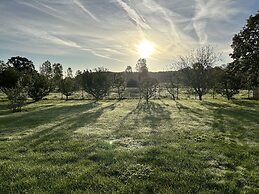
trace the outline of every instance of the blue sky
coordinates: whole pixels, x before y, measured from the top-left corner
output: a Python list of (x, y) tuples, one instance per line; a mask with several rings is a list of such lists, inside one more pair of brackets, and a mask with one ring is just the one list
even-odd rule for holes
[(63, 64), (64, 68), (70, 67), (74, 70), (91, 68), (103, 66), (113, 71), (123, 71), (127, 65), (135, 66), (136, 62), (140, 56), (137, 50), (138, 45), (144, 40), (149, 40), (155, 44), (155, 52), (147, 59), (149, 70), (154, 71), (162, 71), (168, 69), (177, 56), (186, 54), (191, 50), (203, 45), (210, 44), (223, 53), (223, 64), (231, 60), (227, 55), (232, 52), (230, 46), (233, 35), (243, 27), (249, 15), (255, 14), (259, 7), (259, 0), (144, 0), (0, 0), (0, 59), (6, 60), (12, 56), (24, 56), (32, 60), (37, 68), (46, 60)]

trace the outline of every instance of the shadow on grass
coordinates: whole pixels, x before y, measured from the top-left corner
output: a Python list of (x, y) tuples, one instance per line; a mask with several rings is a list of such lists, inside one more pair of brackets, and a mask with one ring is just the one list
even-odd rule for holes
[(99, 105), (99, 104), (95, 102), (91, 102), (89, 103), (70, 106), (54, 107), (49, 107), (42, 109), (30, 112), (22, 113), (17, 115), (11, 114), (13, 115), (7, 115), (6, 117), (0, 118), (0, 133), (1, 135), (5, 134), (6, 135), (23, 131), (28, 129), (35, 128), (42, 125), (51, 123), (56, 121), (60, 121), (66, 119), (67, 119), (75, 114), (83, 112), (91, 109)]
[(233, 106), (230, 105), (232, 104), (225, 104), (213, 102), (203, 102), (202, 105), (203, 105), (209, 109), (212, 110), (214, 110), (214, 115), (221, 115), (225, 117), (226, 118), (231, 118), (238, 121), (243, 121), (248, 122), (255, 123), (259, 124), (259, 109), (255, 110), (253, 108), (257, 106), (257, 105), (250, 102), (246, 102), (245, 100), (243, 105), (242, 101), (235, 101), (234, 105), (235, 104), (240, 105), (239, 107)]
[[(213, 102), (203, 102), (203, 105), (213, 112), (214, 119), (213, 120), (212, 127), (213, 129), (217, 129), (224, 133), (227, 133), (232, 134), (235, 136), (240, 137), (244, 139), (257, 140), (259, 137), (259, 133), (258, 129), (259, 123), (259, 109), (254, 109), (257, 105), (250, 102), (244, 101), (244, 103), (241, 102), (243, 101), (235, 101), (234, 105), (228, 104), (224, 104)], [(240, 106), (235, 106), (235, 105), (239, 105)]]
[(175, 105), (180, 115), (181, 113), (183, 117), (187, 117), (186, 116), (193, 121), (200, 122), (200, 121), (204, 116), (204, 112), (198, 108), (196, 107), (190, 107), (183, 104), (179, 101), (175, 101)]
[(13, 112), (9, 109), (8, 108), (8, 104), (6, 103), (1, 102), (0, 107), (0, 116), (5, 115), (12, 113)]
[[(72, 139), (75, 131), (79, 128), (82, 127), (86, 127), (96, 122), (98, 118), (100, 118), (103, 113), (108, 110), (110, 110), (114, 108), (116, 103), (103, 107), (97, 109), (97, 110), (93, 111), (89, 111), (90, 109), (95, 107), (91, 102), (91, 104), (87, 104), (89, 105), (88, 109), (84, 108), (83, 110), (77, 107), (78, 111), (65, 115), (66, 117), (60, 122), (53, 126), (47, 128), (43, 130), (36, 132), (29, 136), (25, 137), (22, 141), (26, 143), (27, 142), (31, 142), (31, 146), (36, 146), (46, 141), (46, 142), (65, 141), (63, 142), (68, 141)], [(97, 106), (99, 105), (95, 103), (93, 103)]]
[[(153, 129), (154, 129), (160, 126), (165, 122), (167, 122), (171, 120), (170, 116), (171, 114), (172, 113), (165, 109), (165, 107), (161, 106), (162, 105), (153, 101), (149, 101), (148, 105), (146, 102), (139, 101), (135, 109), (134, 109), (123, 118), (121, 122), (121, 126), (124, 127), (125, 127), (125, 123), (129, 123), (126, 121), (132, 118), (134, 122), (134, 127), (143, 126), (147, 126), (152, 128)], [(143, 113), (143, 119), (141, 116)]]
[(234, 104), (247, 108), (258, 108), (259, 110), (259, 101), (251, 100), (236, 100), (238, 99), (230, 101)]

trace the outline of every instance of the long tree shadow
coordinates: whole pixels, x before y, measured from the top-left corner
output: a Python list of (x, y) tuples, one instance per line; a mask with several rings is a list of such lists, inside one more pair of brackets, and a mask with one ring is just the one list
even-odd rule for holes
[(48, 107), (43, 109), (37, 110), (23, 114), (20, 115), (16, 117), (13, 115), (8, 115), (7, 117), (1, 118), (0, 119), (0, 134), (3, 135), (10, 135), (14, 133), (22, 132), (23, 131), (41, 126), (42, 126), (55, 122), (61, 121), (70, 117), (77, 113), (87, 111), (96, 107), (100, 104), (95, 102), (91, 102), (86, 104), (81, 104), (70, 106), (60, 106)]
[(212, 102), (203, 102), (202, 105), (206, 107), (210, 110), (214, 111), (214, 114), (218, 115), (219, 114), (223, 115), (226, 118), (231, 118), (236, 120), (248, 122), (255, 123), (259, 124), (259, 109), (255, 110), (252, 108), (257, 106), (256, 105), (252, 103), (243, 102), (245, 103), (243, 104), (242, 105), (241, 101), (237, 102), (235, 104), (240, 106), (231, 106), (231, 104), (224, 104)]
[[(123, 118), (120, 124), (120, 128), (124, 128), (127, 123), (128, 123), (127, 120), (132, 119), (133, 119), (134, 124), (134, 128), (138, 126), (146, 126), (154, 129), (162, 125), (162, 123), (167, 122), (172, 119), (170, 117), (171, 113), (164, 107), (160, 104), (153, 101), (148, 102), (150, 103), (144, 103), (146, 102), (139, 101), (135, 109), (134, 109)], [(143, 117), (140, 116), (142, 115)]]
[(31, 135), (27, 136), (21, 140), (20, 141), (21, 144), (26, 144), (30, 141), (30, 146), (34, 147), (46, 141), (65, 141), (63, 142), (71, 140), (73, 134), (77, 129), (81, 127), (85, 127), (89, 126), (97, 121), (105, 111), (113, 109), (116, 105), (116, 103), (103, 107), (99, 108), (96, 110), (92, 111), (84, 109), (83, 113), (82, 110), (78, 109), (78, 111), (71, 115), (67, 118), (63, 120), (59, 123), (55, 125), (42, 130), (36, 132)]
[(242, 104), (240, 100), (239, 102), (234, 104), (234, 105), (229, 104), (225, 105), (225, 104), (221, 105), (220, 103), (203, 103), (203, 105), (213, 112), (213, 116), (214, 118), (212, 124), (212, 128), (224, 133), (233, 135), (243, 139), (249, 139), (255, 141), (257, 141), (259, 137), (259, 133), (258, 129), (259, 125), (259, 109), (255, 109), (253, 108), (257, 106), (252, 103), (248, 103)]
[(204, 116), (204, 115), (203, 111), (196, 107), (190, 107), (186, 105), (185, 105), (179, 101), (177, 101), (179, 100), (175, 101), (175, 105), (179, 113), (179, 114), (183, 114), (184, 116), (186, 115), (193, 121), (200, 122), (200, 121)]

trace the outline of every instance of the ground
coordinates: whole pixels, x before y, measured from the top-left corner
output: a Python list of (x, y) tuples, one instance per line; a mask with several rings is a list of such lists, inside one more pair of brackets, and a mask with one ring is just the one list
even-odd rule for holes
[(71, 100), (66, 102), (59, 100), (45, 100), (35, 103), (30, 103), (19, 113), (11, 113), (7, 108), (7, 102), (3, 100), (0, 104), (0, 193), (40, 193), (44, 192), (59, 193), (71, 192), (80, 193), (86, 192), (91, 193), (101, 192), (106, 193), (116, 192), (121, 193), (238, 193), (259, 193), (259, 171), (258, 167), (259, 159), (259, 101), (235, 100), (231, 101), (207, 99), (201, 102), (196, 100), (184, 100), (174, 101), (169, 99), (151, 100), (148, 106), (136, 99), (122, 101), (110, 100), (97, 102), (89, 100)]

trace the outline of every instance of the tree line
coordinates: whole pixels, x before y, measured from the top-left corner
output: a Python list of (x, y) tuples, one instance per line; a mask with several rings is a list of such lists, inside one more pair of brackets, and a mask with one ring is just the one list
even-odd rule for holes
[(39, 71), (36, 71), (32, 61), (24, 57), (11, 57), (6, 63), (0, 60), (0, 90), (5, 93), (10, 103), (10, 106), (13, 111), (21, 111), (22, 106), (25, 104), (28, 97), (36, 101), (41, 100), (51, 92), (59, 92), (66, 96), (66, 100), (77, 91), (82, 91), (82, 98), (85, 91), (95, 99), (99, 100), (108, 96), (111, 89), (115, 90), (119, 100), (124, 99), (124, 95), (126, 88), (136, 88), (140, 98), (144, 98), (146, 102), (164, 88), (172, 97), (175, 100), (179, 99), (179, 88), (186, 88), (190, 89), (202, 100), (203, 96), (211, 90), (213, 95), (220, 94), (229, 100), (242, 89), (253, 90), (258, 87), (259, 81), (259, 50), (258, 46), (259, 38), (259, 14), (249, 17), (246, 25), (239, 33), (234, 36), (232, 45), (233, 51), (231, 55), (233, 62), (225, 65), (215, 66), (221, 59), (221, 54), (215, 50), (212, 46), (204, 46), (195, 50), (184, 56), (180, 57), (171, 65), (179, 69), (176, 71), (160, 72), (154, 73), (148, 71), (146, 59), (138, 59), (136, 66), (136, 70), (134, 73), (131, 66), (127, 66), (124, 72), (109, 72), (107, 68), (101, 67), (92, 70), (76, 71), (75, 77), (71, 68), (67, 69), (64, 76), (63, 66), (59, 63), (44, 62), (40, 67)]

